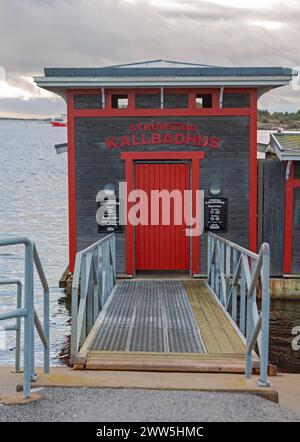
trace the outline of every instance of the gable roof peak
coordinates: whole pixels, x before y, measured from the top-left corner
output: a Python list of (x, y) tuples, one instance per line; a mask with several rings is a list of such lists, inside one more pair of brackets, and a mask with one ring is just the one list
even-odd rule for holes
[(115, 68), (156, 68), (172, 68), (176, 67), (181, 68), (188, 68), (195, 67), (200, 68), (211, 67), (215, 67), (217, 66), (203, 64), (199, 63), (184, 62), (171, 60), (158, 59), (156, 60), (150, 60), (133, 63), (122, 64), (110, 66), (108, 67)]

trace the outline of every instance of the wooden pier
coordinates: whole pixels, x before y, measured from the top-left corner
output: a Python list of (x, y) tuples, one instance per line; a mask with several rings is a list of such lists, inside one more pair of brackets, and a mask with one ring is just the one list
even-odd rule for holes
[(177, 372), (208, 372), (243, 373), (245, 369), (245, 341), (231, 318), (210, 290), (204, 281), (169, 281), (148, 280), (146, 281), (124, 281), (117, 286), (101, 312), (77, 356), (74, 368), (97, 370), (117, 370)]

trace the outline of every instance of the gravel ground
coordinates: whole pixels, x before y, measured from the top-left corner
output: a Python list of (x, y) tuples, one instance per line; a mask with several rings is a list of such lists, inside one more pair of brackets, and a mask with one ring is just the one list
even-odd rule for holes
[(123, 389), (55, 388), (41, 390), (43, 398), (36, 402), (26, 405), (8, 406), (0, 405), (0, 421), (89, 421), (98, 422), (121, 421), (125, 422), (136, 421), (155, 421), (159, 422), (170, 421), (179, 421), (183, 422), (194, 421), (206, 422), (211, 421), (296, 421), (300, 422), (300, 416), (285, 408), (256, 396), (244, 394), (212, 393), (184, 391), (167, 391)]

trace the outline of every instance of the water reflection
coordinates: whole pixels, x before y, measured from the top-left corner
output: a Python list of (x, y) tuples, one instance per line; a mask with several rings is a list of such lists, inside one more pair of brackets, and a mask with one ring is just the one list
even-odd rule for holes
[(278, 366), (279, 370), (294, 373), (300, 373), (300, 350), (298, 351), (293, 350), (291, 343), (293, 338), (295, 337), (292, 333), (293, 328), (300, 325), (300, 301), (276, 300), (271, 300), (270, 325), (270, 361)]

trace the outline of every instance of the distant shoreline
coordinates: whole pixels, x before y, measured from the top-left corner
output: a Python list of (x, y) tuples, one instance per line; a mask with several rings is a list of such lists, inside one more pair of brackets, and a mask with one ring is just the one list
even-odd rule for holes
[(280, 128), (286, 131), (292, 130), (293, 131), (298, 131), (300, 130), (300, 126), (299, 122), (294, 122), (282, 124), (278, 123), (268, 123), (258, 122), (258, 127), (257, 125), (258, 130), (265, 130), (276, 131)]
[(24, 118), (6, 117), (0, 117), (0, 120), (4, 120), (21, 121), (39, 121), (44, 122), (51, 121), (51, 118)]
[[(264, 122), (258, 121), (258, 125), (257, 129), (260, 130), (265, 130), (276, 131), (280, 128), (281, 128), (287, 131), (289, 130), (293, 130), (295, 131), (300, 130), (300, 122), (288, 122), (284, 124), (280, 124), (277, 122)], [(0, 122), (1, 120), (8, 121), (27, 121), (46, 122), (50, 122), (52, 118), (51, 117), (47, 118), (28, 118), (4, 117), (0, 117)]]

